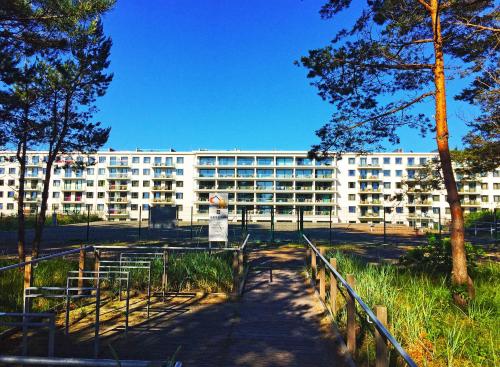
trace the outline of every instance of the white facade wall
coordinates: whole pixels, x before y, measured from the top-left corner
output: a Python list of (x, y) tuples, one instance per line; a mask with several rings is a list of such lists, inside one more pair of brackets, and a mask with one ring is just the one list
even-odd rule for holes
[[(62, 155), (53, 168), (49, 189), (48, 212), (86, 212), (87, 208), (110, 220), (148, 220), (148, 207), (156, 205), (178, 206), (179, 220), (190, 221), (192, 209), (194, 221), (207, 220), (208, 192), (228, 192), (229, 198), (230, 219), (236, 221), (240, 218), (241, 208), (248, 207), (251, 221), (269, 221), (273, 209), (277, 221), (296, 221), (298, 208), (303, 209), (305, 221), (330, 221), (330, 207), (333, 222), (360, 222), (377, 223), (383, 221), (384, 214), (387, 222), (428, 227), (437, 221), (440, 212), (443, 222), (449, 218), (445, 191), (410, 193), (396, 197), (407, 190), (405, 184), (424, 162), (435, 157), (436, 153), (376, 153), (365, 156), (345, 153), (340, 160), (333, 159), (329, 162), (315, 162), (306, 159), (306, 151), (199, 151), (187, 152), (139, 151), (103, 151), (89, 156), (96, 162), (80, 171), (64, 168), (79, 160), (88, 163), (89, 157)], [(497, 208), (500, 204), (500, 170), (463, 183), (461, 195), (465, 212)], [(17, 198), (19, 186), (19, 168), (14, 152), (0, 152), (0, 214), (14, 216), (17, 212)], [(25, 213), (32, 213), (39, 209), (45, 168), (44, 152), (30, 152), (26, 173)]]

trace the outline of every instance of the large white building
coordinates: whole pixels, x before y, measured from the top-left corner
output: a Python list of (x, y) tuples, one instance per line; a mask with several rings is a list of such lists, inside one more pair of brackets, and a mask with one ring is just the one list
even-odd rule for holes
[[(250, 221), (269, 221), (273, 209), (276, 221), (296, 221), (299, 209), (304, 212), (304, 220), (316, 222), (331, 221), (357, 223), (361, 222), (378, 223), (383, 221), (385, 211), (386, 221), (420, 227), (435, 225), (440, 214), (444, 222), (450, 217), (445, 191), (426, 191), (411, 183), (427, 161), (435, 157), (435, 153), (405, 153), (401, 152), (379, 153), (362, 156), (344, 153), (342, 160), (331, 159), (319, 162), (308, 159), (305, 151), (198, 151), (188, 152), (139, 150), (135, 151), (110, 151), (96, 153), (89, 156), (61, 155), (55, 164), (50, 182), (49, 212), (96, 212), (110, 220), (147, 220), (150, 206), (176, 205), (179, 219), (189, 221), (192, 213), (194, 221), (208, 220), (208, 197), (210, 192), (228, 192), (230, 220), (239, 220), (242, 208), (247, 208)], [(461, 181), (459, 187), (465, 213), (486, 209), (491, 210), (500, 206), (500, 169), (483, 176)], [(14, 216), (17, 212), (17, 199), (19, 184), (19, 168), (14, 152), (1, 152), (0, 157), (0, 214)], [(26, 174), (25, 213), (34, 213), (40, 205), (43, 180), (45, 173), (45, 152), (29, 152)], [(76, 160), (91, 164), (80, 170), (69, 168)]]

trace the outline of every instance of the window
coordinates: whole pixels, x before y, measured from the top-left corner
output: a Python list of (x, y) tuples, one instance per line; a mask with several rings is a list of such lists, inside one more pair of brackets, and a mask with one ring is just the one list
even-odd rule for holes
[(500, 190), (500, 183), (493, 183), (493, 189), (496, 190)]
[(257, 163), (258, 165), (269, 166), (274, 164), (274, 158), (272, 157), (258, 157), (257, 159)]
[(356, 207), (354, 206), (349, 206), (349, 213), (356, 213)]
[(4, 168), (1, 168), (0, 166), (0, 174), (4, 174), (5, 172)]
[(198, 160), (198, 164), (201, 165), (205, 165), (212, 166), (216, 164), (216, 158), (214, 157), (199, 157)]
[(55, 198), (59, 198), (60, 196), (60, 192), (53, 192), (53, 193), (52, 197)]
[(276, 165), (279, 166), (289, 166), (293, 165), (293, 158), (289, 157), (280, 157), (276, 158)]
[(391, 182), (384, 182), (383, 186), (385, 190), (386, 189), (390, 189), (391, 187)]
[(98, 180), (98, 187), (104, 187), (105, 185), (105, 181), (103, 180)]
[(179, 187), (183, 187), (183, 181), (176, 181), (176, 187), (181, 188)]
[(312, 160), (308, 158), (296, 158), (296, 164), (300, 166), (308, 166), (312, 165)]
[(139, 181), (135, 180), (134, 180), (131, 182), (132, 186), (133, 187), (139, 187)]
[(348, 182), (348, 188), (353, 189), (355, 188), (355, 182)]
[(379, 158), (371, 158), (371, 164), (375, 166), (377, 166), (379, 163)]
[(140, 158), (138, 157), (132, 157), (132, 163), (135, 164), (139, 164), (140, 162)]
[(138, 199), (138, 192), (132, 192), (131, 194), (131, 198), (134, 199)]
[(396, 182), (396, 189), (401, 189), (402, 187), (402, 183), (400, 182)]
[(176, 199), (183, 199), (183, 193), (176, 193)]
[(14, 186), (15, 184), (15, 180), (8, 180), (8, 186)]
[(138, 209), (138, 205), (136, 204), (131, 204), (131, 211), (137, 211)]
[(348, 164), (353, 165), (355, 164), (355, 158), (353, 157), (349, 158), (348, 159)]
[(419, 158), (419, 164), (422, 165), (426, 165), (427, 161), (427, 158), (423, 157), (421, 158)]
[(143, 183), (143, 187), (149, 187), (150, 185), (150, 181), (146, 180), (144, 180)]
[(200, 169), (199, 172), (199, 176), (202, 177), (215, 177), (215, 169)]
[(183, 169), (176, 169), (176, 175), (178, 176), (182, 176), (183, 174)]
[(495, 200), (492, 200), (496, 203), (500, 203), (500, 195), (494, 195), (493, 199)]
[(142, 210), (144, 211), (148, 211), (149, 209), (149, 204), (143, 204), (142, 206)]
[(396, 213), (400, 214), (403, 213), (403, 207), (396, 207)]
[(348, 196), (348, 200), (350, 201), (354, 201), (356, 199), (356, 195), (354, 194), (349, 194)]
[(254, 159), (251, 157), (238, 157), (237, 160), (237, 164), (240, 165), (253, 165), (254, 163)]
[(14, 196), (14, 191), (8, 191), (7, 196), (9, 198), (13, 198)]
[(139, 175), (139, 171), (140, 173), (139, 169), (133, 169), (131, 171), (133, 176), (134, 175)]
[(183, 164), (184, 162), (184, 157), (176, 157), (176, 163), (179, 164)]
[(434, 202), (439, 202), (440, 200), (440, 196), (438, 195), (433, 195), (432, 197)]
[(383, 163), (386, 164), (390, 164), (391, 162), (391, 161), (390, 157), (384, 157), (383, 159)]
[(16, 172), (16, 168), (9, 168), (9, 174), (15, 174)]
[(94, 181), (92, 180), (87, 180), (86, 183), (87, 187), (94, 187)]
[(487, 203), (489, 200), (488, 196), (487, 195), (485, 196), (481, 196), (481, 200), (483, 203)]
[(383, 170), (383, 176), (386, 177), (390, 177), (390, 170)]
[(412, 166), (415, 164), (415, 158), (413, 157), (408, 157), (407, 160), (407, 165)]
[(233, 157), (219, 157), (218, 162), (219, 160), (219, 165), (230, 166), (234, 165), (235, 163), (235, 158)]
[(142, 198), (145, 199), (149, 199), (149, 192), (143, 192), (142, 194)]
[(481, 189), (486, 190), (488, 190), (488, 183), (481, 183)]
[(106, 161), (106, 157), (102, 156), (100, 156), (98, 161), (100, 162), (98, 163), (105, 163)]
[(12, 203), (8, 203), (7, 206), (7, 210), (13, 210), (14, 209), (14, 205)]
[(348, 176), (350, 177), (354, 177), (355, 175), (355, 170), (349, 170), (348, 172)]
[(150, 175), (150, 169), (143, 169), (143, 175)]
[(500, 175), (500, 171), (499, 170), (495, 170), (494, 172), (493, 170), (493, 177), (499, 177)]
[(53, 180), (53, 186), (56, 187), (60, 187), (60, 182), (61, 184), (60, 180)]
[(105, 193), (103, 192), (98, 192), (97, 194), (97, 198), (102, 199), (105, 197)]
[(87, 168), (86, 170), (86, 174), (89, 175), (94, 175), (94, 168)]
[(402, 164), (402, 158), (400, 157), (396, 157), (395, 160), (395, 164), (399, 164), (398, 165)]
[(4, 180), (0, 180), (0, 186), (4, 186)]
[(93, 192), (86, 192), (86, 197), (89, 198), (93, 198), (94, 197)]
[(151, 162), (151, 158), (149, 157), (143, 157), (143, 163), (149, 164)]
[(396, 177), (402, 177), (402, 170), (397, 170), (395, 171), (396, 173)]
[(98, 175), (104, 175), (105, 173), (105, 169), (103, 168), (99, 168), (98, 171)]

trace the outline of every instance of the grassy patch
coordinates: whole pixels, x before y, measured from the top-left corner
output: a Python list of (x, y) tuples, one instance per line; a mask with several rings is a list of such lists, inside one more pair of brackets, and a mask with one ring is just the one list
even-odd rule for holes
[[(446, 276), (431, 274), (419, 273), (389, 265), (368, 265), (357, 256), (330, 250), (327, 254), (327, 258), (336, 257), (341, 274), (355, 274), (357, 292), (372, 309), (377, 305), (385, 305), (388, 310), (390, 331), (420, 366), (493, 366), (498, 365), (497, 347), (500, 343), (500, 290), (498, 286), (500, 279), (500, 264), (490, 262), (479, 265), (473, 272), (477, 295), (466, 310), (459, 309), (451, 301), (451, 296)], [(361, 326), (358, 342), (358, 361), (372, 365), (374, 361), (373, 337), (371, 333), (372, 327), (362, 317), (359, 321)], [(343, 296), (339, 294), (338, 302), (340, 309), (337, 315), (337, 322), (341, 330), (345, 329), (346, 321), (345, 302)]]

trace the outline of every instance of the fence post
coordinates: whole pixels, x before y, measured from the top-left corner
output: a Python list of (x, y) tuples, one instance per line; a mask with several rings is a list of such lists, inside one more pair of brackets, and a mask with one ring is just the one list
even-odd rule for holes
[[(347, 347), (349, 351), (352, 355), (356, 352), (356, 338), (355, 301), (351, 294), (347, 290)], [(347, 282), (354, 290), (355, 284), (355, 279), (353, 274), (347, 274)]]
[[(78, 276), (78, 288), (82, 288), (83, 286), (83, 278), (85, 267), (86, 254), (83, 245), (81, 245), (80, 248), (79, 257)], [(78, 290), (78, 294), (83, 294), (82, 290)]]
[[(335, 275), (332, 273), (330, 273), (330, 304), (332, 312), (333, 315), (336, 316), (337, 306), (336, 307), (337, 291), (337, 281)], [(330, 263), (333, 268), (337, 270), (337, 259), (335, 258), (330, 258)]]
[(238, 271), (239, 277), (241, 277), (244, 271), (244, 254), (242, 250), (238, 250)]
[[(326, 283), (325, 270), (325, 266), (324, 262), (320, 260), (319, 271), (319, 292), (321, 300), (324, 302), (326, 301)], [(325, 251), (325, 249), (320, 247), (320, 251), (321, 255), (324, 255)]]
[[(24, 266), (24, 284), (23, 295), (27, 294), (26, 293), (26, 289), (32, 286), (33, 280), (32, 265), (33, 264), (29, 263)], [(23, 307), (24, 308), (23, 312), (27, 313), (30, 312), (31, 298), (25, 297), (25, 299)], [(31, 256), (27, 256), (26, 255), (25, 260), (27, 262), (31, 261), (32, 257)]]
[(317, 276), (317, 264), (316, 253), (315, 251), (311, 249), (311, 265), (312, 273), (311, 278), (313, 282), (316, 282)]
[[(376, 350), (376, 367), (388, 367), (388, 352), (387, 343), (384, 337), (380, 333), (377, 328), (375, 328)], [(383, 306), (376, 306), (375, 309), (377, 317), (384, 326), (387, 327), (387, 308)]]
[(168, 251), (166, 250), (164, 250), (163, 255), (163, 266), (162, 283), (162, 287), (163, 299), (165, 299), (165, 298), (168, 282), (167, 268), (168, 264)]
[(232, 289), (233, 298), (236, 298), (238, 294), (239, 282), (239, 260), (238, 251), (234, 251), (233, 254), (232, 271), (233, 269), (233, 291)]
[(94, 278), (95, 286), (98, 287), (99, 285), (99, 276), (98, 271), (99, 271), (101, 255), (101, 251), (99, 250), (95, 250), (94, 253), (94, 271), (96, 272), (94, 276)]

